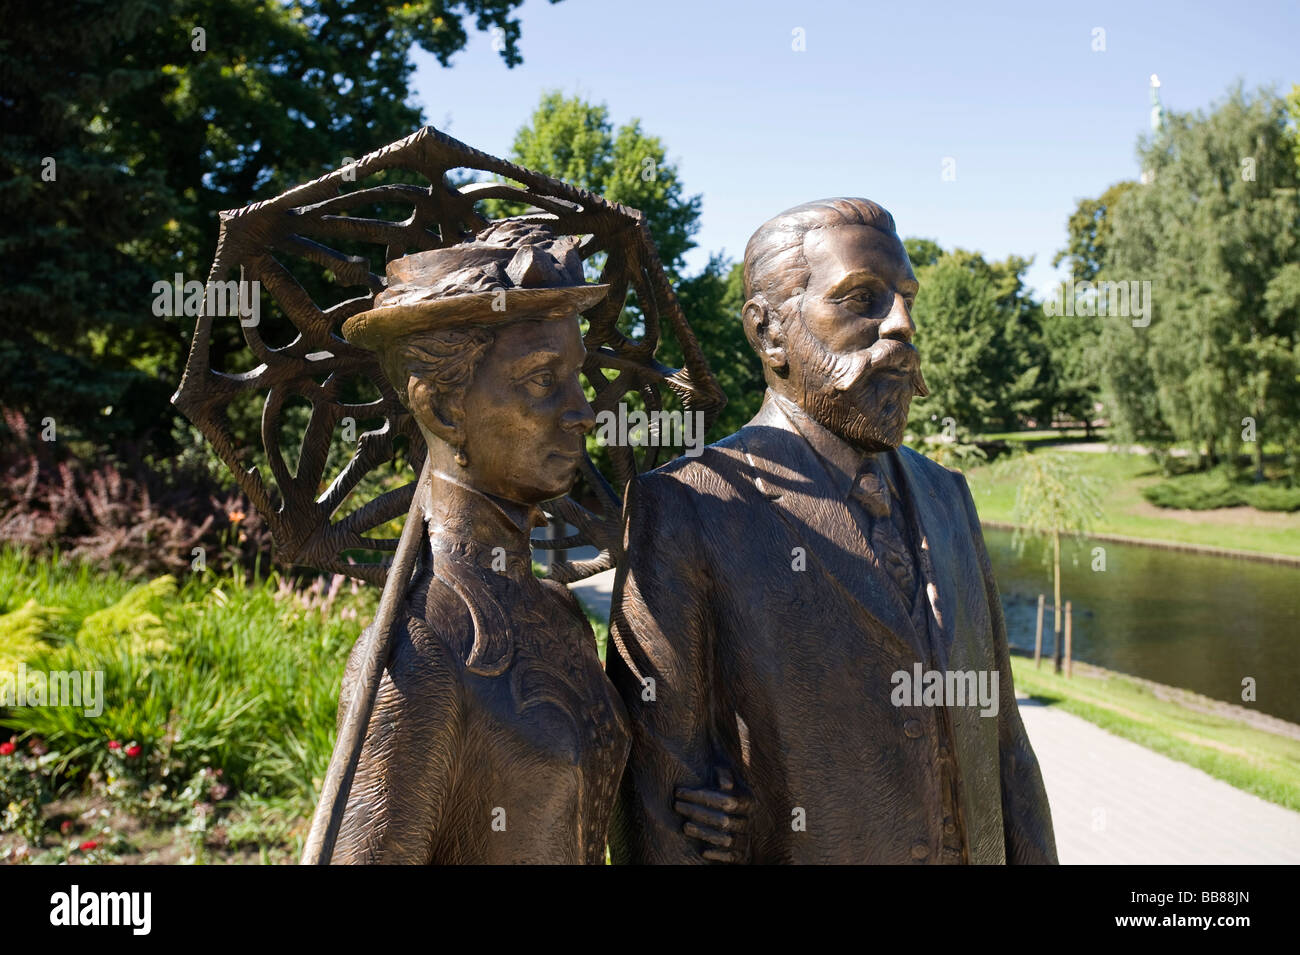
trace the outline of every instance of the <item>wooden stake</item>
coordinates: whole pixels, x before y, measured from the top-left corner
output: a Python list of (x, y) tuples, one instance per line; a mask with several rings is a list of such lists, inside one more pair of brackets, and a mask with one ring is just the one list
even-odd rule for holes
[(1040, 593), (1038, 600), (1034, 659), (1036, 667), (1041, 667), (1041, 657), (1045, 602), (1045, 596)]
[(1070, 678), (1072, 669), (1072, 616), (1071, 601), (1065, 601), (1065, 608), (1064, 635), (1064, 663), (1065, 677)]

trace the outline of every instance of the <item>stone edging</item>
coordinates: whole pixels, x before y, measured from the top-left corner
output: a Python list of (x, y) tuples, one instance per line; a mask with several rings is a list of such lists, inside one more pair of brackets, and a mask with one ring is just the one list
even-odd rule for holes
[[(1084, 535), (1087, 539), (1151, 547), (1161, 549), (1206, 555), (1224, 557), (1290, 566), (1300, 567), (1300, 556), (1230, 549), (1211, 546), (1164, 540), (1140, 538), (1108, 533), (1092, 533)], [(983, 527), (1002, 530), (1011, 530), (1024, 529), (1019, 525), (1008, 522), (985, 520), (980, 520)]]

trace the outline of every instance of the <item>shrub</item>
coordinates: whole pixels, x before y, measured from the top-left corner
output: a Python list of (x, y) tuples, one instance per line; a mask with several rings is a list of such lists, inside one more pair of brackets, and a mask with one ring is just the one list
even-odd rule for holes
[(1204, 510), (1228, 507), (1249, 506), (1268, 511), (1292, 511), (1300, 509), (1300, 487), (1289, 487), (1274, 483), (1254, 483), (1248, 479), (1236, 480), (1225, 468), (1202, 473), (1190, 473), (1144, 488), (1142, 493), (1147, 500), (1158, 507), (1197, 510)]
[(0, 726), (44, 738), (51, 749), (62, 754), (61, 769), (81, 775), (109, 772), (122, 754), (107, 747), (109, 741), (138, 743), (141, 793), (161, 782), (160, 798), (177, 796), (194, 777), (209, 767), (224, 769), (223, 785), (263, 797), (289, 797), (309, 805), (329, 762), (342, 668), (364, 622), (370, 619), (377, 594), (336, 577), (301, 589), (279, 575), (251, 582), (242, 575), (188, 574), (180, 583), (167, 577), (134, 588), (122, 574), (89, 574), (84, 565), (57, 566), (5, 547), (0, 554), (0, 624), (19, 611), (21, 621), (41, 615), (54, 625), (34, 637), (40, 643), (28, 666), (48, 670), (103, 671), (104, 708), (99, 716), (87, 716), (82, 708), (48, 706), (0, 710)]
[(88, 463), (69, 456), (57, 457), (53, 445), (39, 440), (20, 413), (4, 410), (0, 442), (0, 540), (42, 553), (60, 552), (140, 576), (189, 571), (196, 546), (204, 549), (205, 562), (219, 568), (239, 563), (249, 567), (260, 559), (269, 563), (270, 531), (238, 492), (219, 486), (209, 470), (192, 464), (159, 470), (130, 448), (123, 448), (119, 460)]

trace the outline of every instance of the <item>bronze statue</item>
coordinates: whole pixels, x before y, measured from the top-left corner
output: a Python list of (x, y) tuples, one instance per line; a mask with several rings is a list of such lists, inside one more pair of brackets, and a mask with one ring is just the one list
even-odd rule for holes
[[(567, 587), (535, 577), (531, 568), (530, 530), (546, 523), (537, 505), (565, 495), (573, 484), (594, 417), (578, 379), (585, 353), (577, 316), (603, 297), (608, 287), (585, 284), (575, 239), (558, 238), (542, 227), (510, 222), (484, 230), (473, 243), (411, 255), (389, 263), (389, 285), (370, 310), (349, 319), (342, 328), (348, 340), (373, 350), (421, 429), (428, 451), (429, 483), (416, 492), (423, 496), (428, 539), (422, 566), (409, 587), (334, 853), (340, 863), (604, 863), (606, 821), (628, 746), (623, 708), (604, 676), (590, 625)], [(360, 668), (360, 642), (343, 680), (345, 700)]]
[[(965, 479), (901, 445), (912, 396), (926, 394), (909, 313), (918, 285), (890, 214), (866, 199), (807, 202), (760, 226), (745, 248), (743, 326), (764, 367), (767, 390), (761, 410), (743, 429), (704, 450), (634, 479), (626, 496), (626, 552), (615, 586), (608, 669), (628, 708), (633, 742), (609, 838), (614, 862), (699, 862), (701, 830), (738, 829), (730, 813), (752, 797), (748, 834), (738, 831), (729, 849), (755, 863), (1053, 863), (1056, 855), (1049, 810), (1037, 763), (1016, 708), (1001, 603)], [(680, 803), (679, 788), (721, 786), (720, 778), (733, 782), (708, 805)], [(952, 687), (984, 697), (954, 700)]]
[[(342, 328), (349, 341), (377, 351), (381, 366), (419, 425), (428, 451), (428, 485), (422, 488), (429, 548), (406, 596), (333, 853), (335, 863), (604, 863), (608, 817), (627, 753), (626, 714), (598, 659), (592, 628), (573, 594), (562, 584), (533, 576), (529, 533), (547, 522), (537, 505), (564, 496), (574, 483), (594, 416), (578, 377), (586, 356), (578, 317), (607, 293), (608, 286), (585, 284), (576, 238), (556, 236), (543, 226), (507, 220), (487, 228), (473, 242), (394, 260), (388, 267), (389, 283), (370, 310), (349, 319)], [(349, 699), (368, 647), (359, 641), (345, 676), (341, 702)]]
[[(622, 548), (620, 490), (630, 475), (656, 465), (657, 449), (608, 448), (598, 468), (583, 450), (593, 417), (635, 392), (652, 411), (668, 396), (709, 422), (725, 402), (677, 303), (640, 212), (473, 149), (427, 127), (326, 176), (263, 202), (222, 213), (221, 235), (183, 379), (173, 400), (203, 431), (270, 526), (280, 559), (385, 584), (376, 618), (353, 649), (339, 702), (339, 734), (304, 849), (303, 862), (603, 862), (608, 814), (627, 748), (625, 715), (601, 668), (587, 620), (564, 584), (614, 565)], [(546, 512), (577, 527), (575, 535), (532, 544), (558, 549), (593, 543), (597, 558), (550, 561), (545, 581), (532, 576), (529, 533), (543, 517)], [(231, 405), (263, 397), (262, 457), (236, 443), (228, 415)], [(305, 399), (312, 407), (294, 463), (282, 444), (288, 399)], [(735, 802), (726, 828), (744, 830), (744, 799), (729, 798), (722, 775), (717, 788), (683, 793), (683, 805)], [(365, 477), (391, 462), (421, 476), (370, 497)], [(213, 345), (216, 324), (237, 318), (246, 353)], [(267, 322), (229, 313), (220, 303), (256, 301), (268, 294)], [(728, 832), (704, 832), (705, 858), (732, 859)], [(496, 223), (484, 215), (483, 200), (501, 200), (527, 211)], [(661, 337), (672, 335), (683, 357), (682, 369), (655, 360)], [(451, 169), (471, 169), (495, 178), (453, 187)], [(386, 525), (407, 514), (400, 541), (384, 535)], [(331, 450), (341, 431), (347, 449), (341, 468)], [(583, 272), (598, 262), (600, 279), (589, 286)], [(623, 320), (628, 301), (637, 304), (637, 322)], [(580, 474), (582, 491), (565, 496)]]

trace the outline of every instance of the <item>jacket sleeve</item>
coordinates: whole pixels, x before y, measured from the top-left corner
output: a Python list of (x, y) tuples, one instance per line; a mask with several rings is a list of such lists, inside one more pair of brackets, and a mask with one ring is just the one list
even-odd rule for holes
[(954, 472), (963, 498), (984, 581), (987, 596), (996, 664), (999, 672), (998, 740), (1006, 862), (1010, 864), (1054, 864), (1058, 862), (1050, 810), (1038, 762), (1028, 739), (1016, 702), (1003, 609), (974, 502), (965, 478)]
[(617, 864), (702, 863), (701, 845), (682, 831), (684, 820), (674, 811), (674, 791), (679, 786), (713, 786), (716, 762), (710, 712), (714, 626), (709, 597), (710, 583), (698, 541), (696, 518), (687, 488), (670, 475), (651, 473), (629, 483), (625, 508), (625, 557), (617, 572), (610, 621), (611, 650), (607, 655), (607, 673), (622, 696), (630, 717), (632, 743), (613, 817), (610, 836), (611, 860)]
[[(458, 672), (443, 641), (417, 617), (408, 615), (404, 623), (399, 618), (389, 665), (383, 673), (332, 860), (334, 864), (430, 864), (436, 835), (440, 827), (458, 760), (459, 726), (463, 708)], [(340, 724), (359, 663), (360, 640), (347, 668), (340, 698)]]

